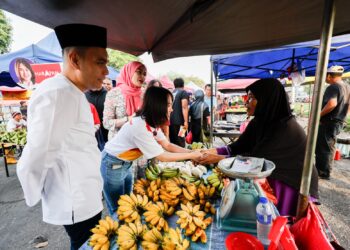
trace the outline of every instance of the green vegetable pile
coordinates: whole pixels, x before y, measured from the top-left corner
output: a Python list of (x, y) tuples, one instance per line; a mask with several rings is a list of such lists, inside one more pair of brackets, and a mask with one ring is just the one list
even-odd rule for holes
[(13, 132), (6, 132), (4, 131), (0, 132), (0, 142), (3, 143), (13, 143), (17, 145), (21, 145), (23, 146), (26, 144), (27, 140), (26, 141), (27, 133), (26, 129), (21, 129)]

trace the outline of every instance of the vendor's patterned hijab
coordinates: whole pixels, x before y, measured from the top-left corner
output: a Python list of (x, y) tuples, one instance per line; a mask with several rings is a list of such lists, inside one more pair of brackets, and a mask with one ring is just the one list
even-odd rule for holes
[(265, 79), (262, 79), (255, 82), (246, 88), (246, 91), (250, 90), (254, 95), (257, 100), (257, 104), (255, 110), (254, 119), (257, 124), (257, 136), (258, 140), (263, 138), (273, 128), (273, 124), (287, 121), (292, 115), (287, 95), (283, 86), (277, 79), (269, 78)]

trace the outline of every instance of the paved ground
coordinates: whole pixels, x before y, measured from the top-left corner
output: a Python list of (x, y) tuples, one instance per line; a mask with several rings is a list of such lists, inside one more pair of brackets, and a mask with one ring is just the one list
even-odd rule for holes
[[(64, 231), (63, 227), (51, 225), (42, 222), (41, 204), (31, 208), (27, 207), (23, 199), (23, 194), (17, 177), (15, 171), (15, 165), (10, 165), (10, 178), (5, 177), (4, 166), (0, 158), (0, 236), (0, 249), (13, 249), (17, 250), (26, 249), (34, 249), (34, 244), (30, 242), (37, 236), (41, 235), (47, 237), (49, 244), (45, 249), (69, 249), (69, 241)], [(346, 249), (350, 249), (350, 241), (349, 237), (350, 227), (350, 165), (350, 160), (342, 160), (337, 162), (330, 181), (320, 180), (320, 191), (322, 204), (321, 207), (322, 212), (330, 225), (339, 241)]]

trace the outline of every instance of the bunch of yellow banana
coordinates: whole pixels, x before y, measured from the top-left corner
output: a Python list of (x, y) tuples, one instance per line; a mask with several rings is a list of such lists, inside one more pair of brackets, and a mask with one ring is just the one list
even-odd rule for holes
[(182, 187), (182, 192), (185, 199), (189, 200), (187, 201), (192, 201), (197, 199), (197, 196), (198, 194), (196, 185), (192, 183), (187, 183), (187, 181), (184, 185), (183, 189)]
[(95, 250), (108, 250), (110, 246), (110, 242), (109, 240), (110, 236), (116, 233), (118, 228), (118, 222), (113, 220), (113, 219), (108, 216), (105, 217), (107, 218), (99, 220), (99, 224), (94, 228), (90, 231), (94, 234), (90, 237), (89, 244)]
[(160, 191), (160, 199), (164, 202), (171, 206), (176, 207), (180, 200), (180, 196), (182, 193), (182, 188), (186, 182), (186, 181), (179, 177), (175, 177), (164, 181), (162, 183)]
[(182, 194), (182, 188), (186, 182), (185, 180), (179, 177), (175, 177), (164, 181), (163, 182), (162, 188), (166, 190), (169, 194), (177, 197), (178, 196)]
[(129, 195), (121, 195), (118, 201), (119, 206), (117, 211), (118, 217), (119, 220), (123, 220), (126, 222), (131, 222), (142, 219), (139, 213), (145, 209), (149, 201), (147, 195), (142, 196), (138, 194), (131, 193), (129, 197)]
[[(155, 250), (162, 249), (163, 241), (163, 236), (155, 227), (150, 230), (144, 233), (143, 237), (143, 241), (141, 242), (141, 246), (146, 250)], [(169, 248), (172, 249), (176, 249), (174, 248)]]
[(207, 202), (203, 205), (202, 204), (202, 208), (206, 213), (210, 213), (209, 212), (214, 215), (215, 213), (216, 215), (216, 210), (213, 204), (212, 205), (209, 201), (205, 201)]
[(168, 204), (169, 206), (176, 207), (180, 200), (179, 197), (172, 195), (169, 194), (165, 189), (161, 189), (160, 192), (159, 198), (160, 196), (160, 198), (163, 202)]
[(216, 211), (215, 207), (211, 204), (209, 200), (215, 195), (215, 192), (216, 190), (214, 186), (209, 186), (211, 185), (205, 186), (204, 184), (200, 184), (198, 188), (199, 205), (200, 204), (201, 204), (204, 211), (206, 212), (210, 212), (215, 215)]
[(201, 237), (202, 233), (199, 234), (199, 230), (203, 230), (203, 231), (205, 235), (205, 228), (212, 223), (212, 219), (211, 217), (205, 218), (206, 213), (205, 212), (200, 210), (200, 204), (198, 204), (193, 206), (189, 201), (186, 205), (182, 203), (180, 204), (181, 208), (182, 209), (176, 212), (176, 213), (179, 217), (179, 218), (176, 223), (180, 225), (180, 229), (181, 228), (185, 230), (185, 235), (188, 236), (192, 236), (197, 232), (198, 237), (196, 239), (195, 237), (191, 240), (196, 241), (200, 236), (202, 241), (204, 244), (206, 241), (206, 235), (202, 236)]
[[(179, 229), (180, 228), (176, 228), (176, 230), (172, 228), (170, 228), (168, 232), (164, 235), (164, 242), (163, 246), (164, 249), (168, 249), (185, 250), (189, 248), (190, 244), (189, 240), (183, 238)], [(172, 247), (176, 246), (175, 247), (175, 248)]]
[(144, 195), (145, 195), (150, 184), (148, 180), (146, 179), (138, 179), (135, 183), (133, 188), (133, 192), (137, 194)]
[(143, 214), (145, 217), (145, 221), (149, 223), (153, 226), (157, 228), (160, 232), (163, 228), (164, 231), (168, 231), (169, 227), (167, 221), (165, 220), (165, 216), (169, 216), (173, 214), (175, 210), (174, 207), (169, 206), (167, 203), (159, 202), (155, 203), (150, 203), (146, 208), (147, 211)]
[(193, 235), (192, 235), (191, 239), (194, 243), (195, 242), (200, 238), (200, 239), (202, 243), (206, 243), (207, 241), (207, 236), (205, 232), (206, 231), (198, 227)]
[(131, 223), (125, 224), (120, 226), (118, 230), (118, 235), (117, 244), (119, 245), (119, 249), (121, 250), (134, 249), (136, 250), (137, 248), (138, 241), (142, 239), (144, 233), (148, 230), (146, 225), (142, 225), (140, 221), (136, 221), (135, 223)]
[(151, 181), (150, 184), (150, 185), (147, 189), (147, 194), (149, 198), (155, 202), (159, 201), (159, 197), (161, 184), (161, 180), (159, 177), (159, 179)]

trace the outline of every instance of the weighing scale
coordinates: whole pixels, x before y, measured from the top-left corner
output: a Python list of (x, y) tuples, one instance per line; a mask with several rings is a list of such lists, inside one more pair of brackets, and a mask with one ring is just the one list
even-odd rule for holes
[(259, 171), (254, 173), (250, 172), (246, 173), (239, 172), (235, 172), (232, 167), (236, 157), (228, 158), (221, 160), (218, 165), (219, 169), (228, 177), (231, 178), (231, 182), (227, 187), (223, 189), (222, 196), (222, 200), (217, 215), (217, 227), (223, 230), (233, 232), (244, 232), (256, 235), (256, 207), (259, 201), (259, 197), (265, 196), (259, 184), (254, 182), (255, 179), (264, 178), (270, 175), (275, 168), (275, 164), (268, 160), (250, 157), (246, 157), (236, 156), (245, 159), (256, 159), (263, 160), (263, 167)]

